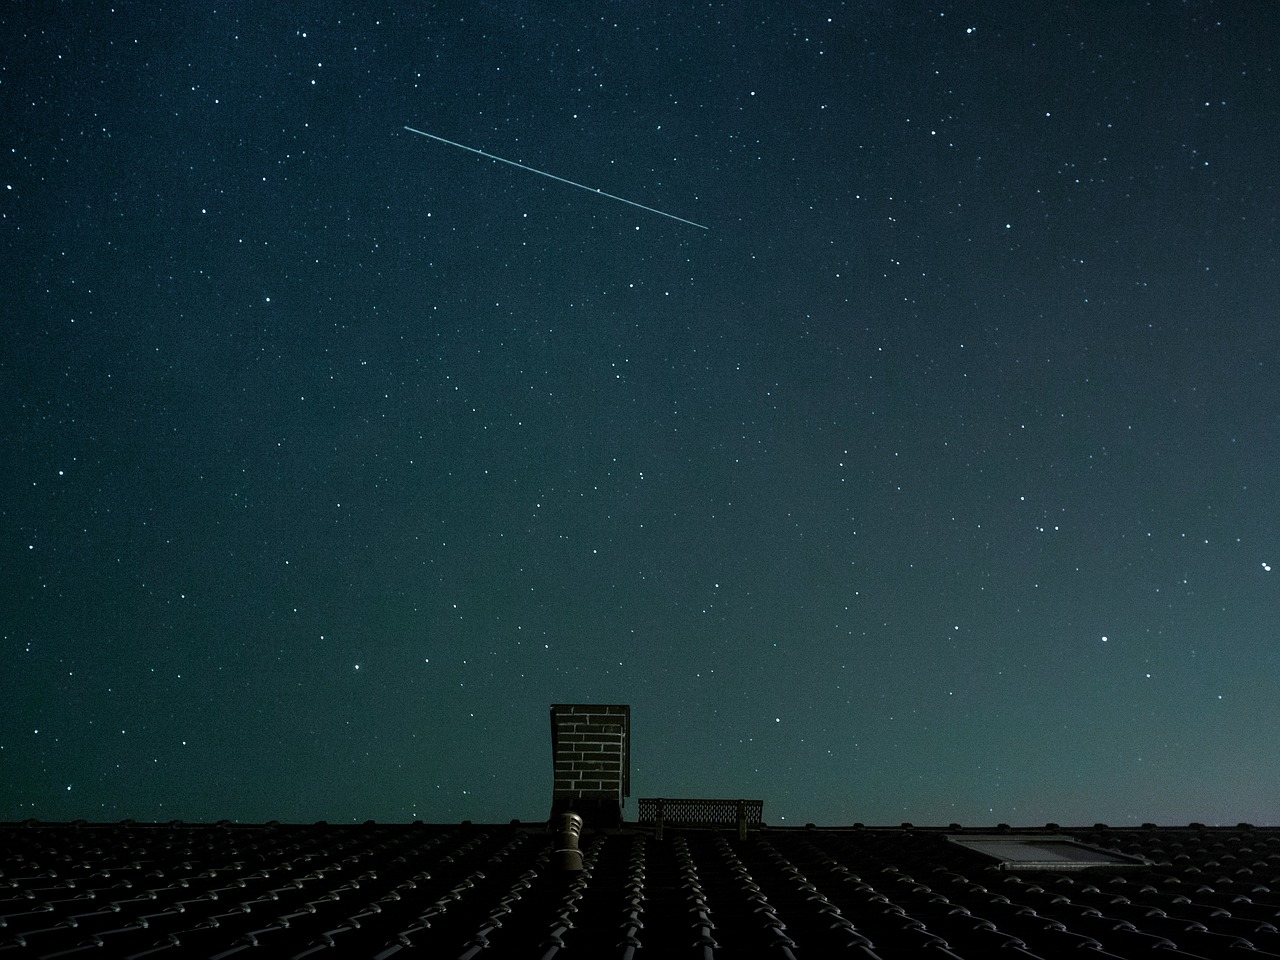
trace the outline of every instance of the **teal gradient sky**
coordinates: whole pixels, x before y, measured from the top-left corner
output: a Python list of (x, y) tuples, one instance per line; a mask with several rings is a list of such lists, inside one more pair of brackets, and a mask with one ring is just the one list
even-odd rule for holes
[[(1280, 384), (1277, 22), (1260, 5), (1199, 2), (1002, 9), (960, 4), (573, 5), (508, 2), (412, 11), (402, 6), (244, 12), (119, 3), (110, 11), (28, 5), (1, 13), (0, 322), (0, 819), (539, 820), (550, 805), (549, 703), (631, 703), (634, 795), (763, 797), (769, 823), (1270, 822), (1279, 820)], [(707, 226), (704, 231), (405, 131), (407, 125)]]

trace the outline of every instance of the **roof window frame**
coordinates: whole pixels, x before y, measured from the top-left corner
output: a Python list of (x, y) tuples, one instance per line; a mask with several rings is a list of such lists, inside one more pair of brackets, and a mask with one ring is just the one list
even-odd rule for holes
[[(1083, 842), (1069, 835), (1021, 834), (1010, 833), (1006, 834), (948, 834), (946, 839), (989, 860), (1000, 870), (1024, 872), (1073, 872), (1092, 869), (1119, 869), (1150, 866), (1150, 861), (1140, 857), (1118, 852)], [(1026, 847), (1026, 856), (1017, 855), (1018, 847)]]

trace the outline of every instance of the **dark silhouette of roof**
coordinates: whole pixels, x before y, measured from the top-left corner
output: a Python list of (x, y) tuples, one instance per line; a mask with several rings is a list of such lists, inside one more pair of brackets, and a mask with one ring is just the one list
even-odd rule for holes
[(690, 828), (667, 825), (661, 840), (652, 825), (627, 824), (582, 832), (582, 871), (564, 871), (556, 855), (563, 838), (541, 824), (149, 824), (29, 823), (0, 825), (0, 955), (19, 957), (147, 957), (578, 958), (897, 957), (987, 958), (1280, 956), (1280, 828), (1237, 827), (1045, 828), (1030, 830), (916, 827), (774, 828)]

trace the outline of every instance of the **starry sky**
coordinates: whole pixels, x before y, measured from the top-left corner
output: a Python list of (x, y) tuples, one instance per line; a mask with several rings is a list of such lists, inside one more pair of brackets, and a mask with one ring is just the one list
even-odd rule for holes
[[(551, 806), (549, 704), (596, 701), (632, 705), (632, 796), (760, 797), (768, 823), (1274, 823), (1280, 820), (1280, 390), (1277, 18), (1266, 3), (578, 3), (165, 5), (9, 4), (0, 15), (0, 564), (0, 820), (541, 820)], [(406, 131), (406, 125), (662, 212), (698, 227)]]

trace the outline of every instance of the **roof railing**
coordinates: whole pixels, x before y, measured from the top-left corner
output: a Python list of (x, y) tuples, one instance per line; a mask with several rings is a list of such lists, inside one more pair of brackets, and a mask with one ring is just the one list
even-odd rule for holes
[(668, 798), (641, 798), (638, 803), (638, 822), (642, 824), (654, 824), (656, 838), (662, 840), (665, 826), (711, 828), (736, 826), (739, 838), (745, 840), (749, 826), (757, 828), (763, 826), (763, 800)]

